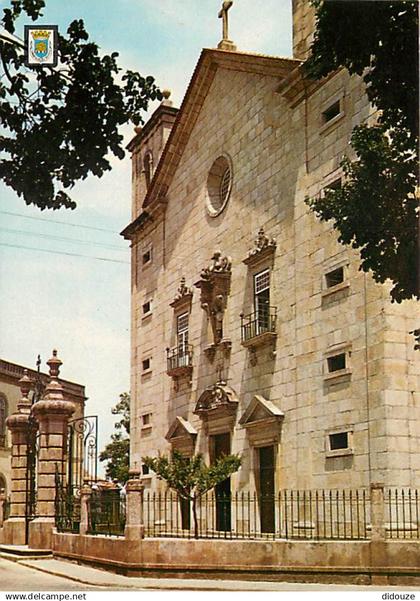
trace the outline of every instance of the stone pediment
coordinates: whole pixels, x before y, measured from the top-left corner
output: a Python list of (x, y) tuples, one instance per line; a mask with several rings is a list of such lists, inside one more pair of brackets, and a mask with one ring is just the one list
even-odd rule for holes
[(251, 444), (259, 446), (274, 444), (279, 441), (280, 435), (281, 423), (284, 417), (284, 412), (277, 407), (274, 403), (266, 399), (260, 395), (255, 395), (244, 412), (239, 421), (240, 425), (248, 430)]
[(197, 432), (190, 422), (180, 416), (177, 416), (166, 434), (165, 439), (173, 446), (171, 447), (187, 455), (192, 455), (194, 451), (196, 436), (197, 438)]
[(273, 403), (260, 395), (255, 395), (239, 420), (239, 424), (245, 427), (252, 425), (256, 422), (271, 420), (275, 419), (277, 421), (284, 417), (284, 412), (282, 411)]
[(169, 442), (174, 438), (185, 437), (197, 436), (197, 432), (193, 426), (188, 421), (181, 417), (177, 416), (172, 424), (165, 437)]
[[(143, 203), (142, 212), (139, 217), (126, 227), (121, 234), (127, 239), (131, 239), (153, 211), (152, 207), (160, 203), (164, 206), (164, 201), (182, 157), (201, 112), (203, 105), (211, 91), (211, 87), (216, 74), (219, 69), (254, 74), (272, 78), (279, 83), (300, 65), (302, 61), (289, 58), (272, 57), (250, 53), (228, 51), (217, 49), (204, 49), (197, 64), (175, 122), (173, 126)], [(215, 96), (215, 101), (220, 102), (219, 98)]]

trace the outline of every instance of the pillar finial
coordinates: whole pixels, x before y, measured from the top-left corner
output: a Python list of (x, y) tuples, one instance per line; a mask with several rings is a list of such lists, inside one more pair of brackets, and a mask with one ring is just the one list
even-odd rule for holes
[(60, 368), (62, 364), (62, 361), (57, 357), (58, 353), (56, 349), (55, 348), (52, 352), (52, 357), (47, 361), (47, 365), (48, 365), (50, 369), (49, 374), (52, 379), (57, 379), (58, 377)]
[(32, 380), (29, 378), (27, 369), (24, 369), (24, 374), (18, 383), (20, 388), (22, 397), (21, 396), (21, 401), (25, 401), (29, 403), (30, 402), (28, 396), (30, 391), (32, 387)]

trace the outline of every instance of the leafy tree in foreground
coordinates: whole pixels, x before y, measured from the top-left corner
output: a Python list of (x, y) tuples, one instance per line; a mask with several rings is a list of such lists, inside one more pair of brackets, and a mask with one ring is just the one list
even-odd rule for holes
[[(24, 66), (24, 54), (19, 45), (5, 41), (4, 36), (0, 38), (0, 119), (2, 129), (0, 133), (0, 151), (3, 156), (0, 166), (0, 178), (29, 204), (34, 204), (42, 209), (75, 208), (76, 204), (66, 192), (79, 180), (84, 179), (90, 174), (100, 177), (111, 168), (108, 156), (111, 153), (121, 159), (124, 155), (122, 144), (123, 137), (118, 132), (118, 128), (130, 120), (137, 124), (141, 121), (140, 112), (147, 109), (149, 100), (162, 99), (152, 77), (143, 77), (138, 73), (130, 70), (123, 74), (117, 64), (117, 52), (100, 57), (97, 44), (90, 41), (82, 20), (75, 20), (68, 26), (67, 35), (59, 35), (58, 53), (59, 63), (57, 69), (45, 66), (28, 68)], [(4, 8), (0, 28), (14, 35), (16, 19), (26, 14), (34, 22), (41, 16), (46, 0), (11, 0), (9, 8)]]
[(213, 465), (207, 466), (204, 462), (202, 455), (198, 454), (190, 458), (183, 456), (179, 451), (174, 451), (171, 459), (164, 457), (153, 458), (147, 456), (142, 458), (143, 463), (156, 473), (158, 477), (166, 481), (169, 487), (176, 491), (181, 498), (191, 501), (193, 514), (195, 538), (198, 538), (197, 500), (217, 485), (222, 482), (239, 469), (241, 461), (238, 455), (227, 455), (217, 459)]
[(306, 201), (323, 221), (332, 220), (339, 233), (339, 241), (360, 250), (361, 270), (370, 271), (377, 282), (392, 280), (391, 300), (399, 302), (414, 297), (420, 298), (420, 282), (418, 248), (418, 197), (416, 193), (418, 166), (418, 120), (419, 116), (418, 89), (418, 4), (416, 0), (380, 1), (363, 1), (311, 0), (316, 9), (316, 29), (311, 56), (305, 64), (306, 73), (312, 78), (319, 79), (344, 66), (350, 74), (358, 74), (363, 79), (370, 102), (379, 110), (377, 123), (371, 127), (365, 124), (353, 128), (351, 143), (357, 157), (355, 161), (344, 158), (342, 164), (345, 180), (340, 188), (326, 191), (324, 196)]
[(104, 450), (100, 453), (99, 458), (101, 462), (107, 461), (106, 468), (106, 476), (112, 480), (116, 480), (122, 484), (125, 484), (129, 477), (129, 456), (130, 442), (129, 438), (130, 428), (130, 397), (129, 393), (121, 393), (120, 400), (111, 410), (113, 415), (122, 415), (121, 420), (115, 423), (115, 428), (117, 432), (111, 435), (111, 442), (107, 444)]

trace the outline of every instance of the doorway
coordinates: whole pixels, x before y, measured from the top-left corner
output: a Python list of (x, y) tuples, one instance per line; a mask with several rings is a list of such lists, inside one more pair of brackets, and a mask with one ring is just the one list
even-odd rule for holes
[(260, 497), (260, 522), (261, 532), (267, 533), (271, 533), (275, 532), (275, 457), (274, 446), (267, 446), (258, 448), (259, 469), (258, 478)]
[[(231, 530), (231, 480), (230, 477), (215, 486), (216, 516), (216, 530), (226, 532)], [(211, 462), (213, 463), (219, 458), (230, 453), (230, 433), (224, 433), (211, 436)]]

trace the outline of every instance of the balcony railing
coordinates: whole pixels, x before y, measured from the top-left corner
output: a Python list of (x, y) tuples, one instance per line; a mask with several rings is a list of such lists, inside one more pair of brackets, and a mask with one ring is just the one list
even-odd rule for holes
[(263, 310), (251, 313), (247, 315), (241, 314), (241, 334), (242, 344), (245, 346), (261, 343), (267, 339), (275, 337), (276, 333), (277, 307), (268, 307)]
[(167, 371), (168, 375), (177, 377), (192, 372), (192, 364), (193, 346), (188, 344), (186, 345), (180, 345), (166, 350), (167, 354)]

